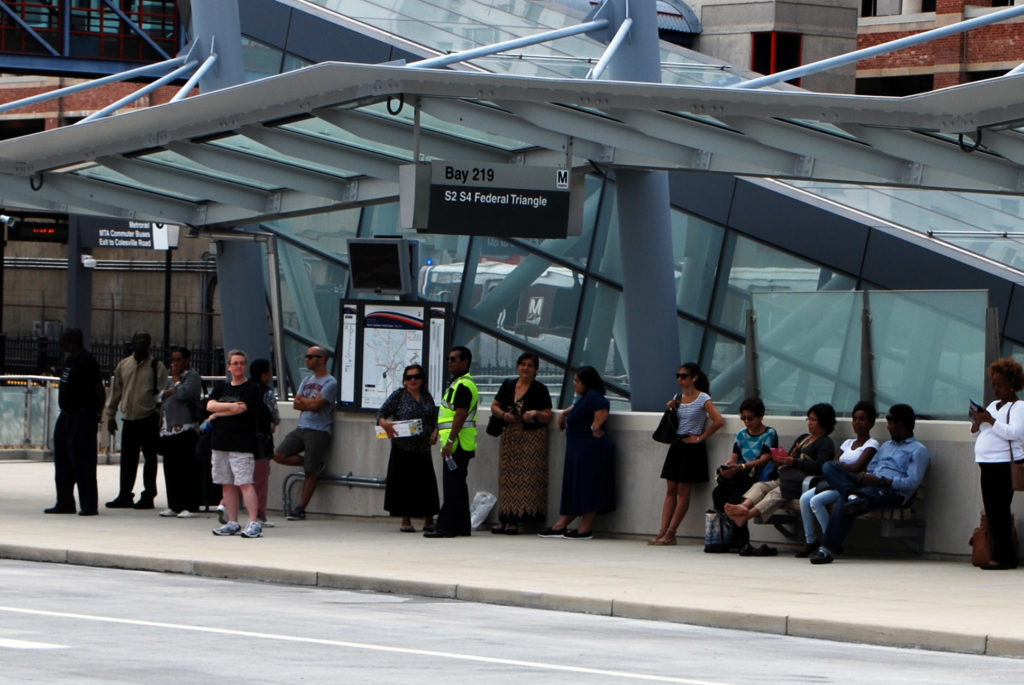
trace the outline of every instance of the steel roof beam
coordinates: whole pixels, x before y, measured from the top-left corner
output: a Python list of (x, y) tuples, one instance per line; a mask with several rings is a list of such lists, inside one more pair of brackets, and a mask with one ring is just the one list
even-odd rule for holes
[(325, 139), (261, 126), (245, 126), (237, 133), (288, 156), (307, 160), (342, 170), (355, 171), (374, 177), (398, 182), (398, 165), (411, 163), (411, 158), (406, 160), (343, 146)]

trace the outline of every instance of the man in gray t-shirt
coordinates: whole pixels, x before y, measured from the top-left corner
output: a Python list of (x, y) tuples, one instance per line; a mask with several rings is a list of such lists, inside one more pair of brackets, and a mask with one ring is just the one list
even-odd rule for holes
[(316, 488), (317, 478), (325, 468), (331, 441), (334, 409), (338, 394), (338, 385), (336, 380), (327, 370), (328, 351), (320, 346), (311, 346), (305, 356), (306, 366), (312, 373), (301, 382), (292, 406), (301, 412), (298, 427), (283, 439), (274, 451), (274, 460), (283, 465), (303, 467), (304, 479), (299, 505), (285, 513), (287, 520), (304, 520), (305, 510)]

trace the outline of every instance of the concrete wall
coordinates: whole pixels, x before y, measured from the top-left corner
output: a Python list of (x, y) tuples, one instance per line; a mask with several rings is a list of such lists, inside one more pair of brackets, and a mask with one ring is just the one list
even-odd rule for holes
[[(973, 461), (973, 441), (967, 421), (920, 422), (915, 433), (929, 447), (933, 460), (925, 484), (922, 511), (927, 524), (923, 552), (932, 555), (966, 555), (971, 551), (967, 544), (982, 507), (976, 466)], [(609, 421), (610, 433), (617, 447), (616, 463), (619, 504), (616, 512), (598, 517), (597, 530), (620, 535), (651, 535), (658, 530), (665, 483), (658, 478), (666, 449), (649, 438), (660, 416), (652, 413), (614, 413)], [(385, 477), (389, 445), (374, 438), (373, 415), (339, 413), (335, 426), (336, 434), (327, 473)], [(383, 490), (326, 485), (319, 488), (309, 508), (310, 512), (362, 516), (387, 516), (382, 508)], [(497, 439), (481, 434), (477, 457), (470, 465), (469, 493), (485, 489), (497, 494)], [(555, 429), (550, 435), (548, 523), (553, 522), (557, 515), (565, 437)], [(712, 482), (694, 486), (692, 506), (678, 533), (696, 539), (703, 539), (703, 512), (710, 507)], [(866, 547), (873, 550), (906, 549), (905, 540), (878, 540), (876, 524), (866, 521), (855, 527), (847, 546), (852, 549)], [(711, 469), (727, 460), (735, 433), (742, 427), (737, 416), (727, 416), (726, 427), (709, 441)], [(801, 417), (769, 417), (767, 423), (775, 427), (786, 447), (807, 425)], [(280, 482), (290, 470), (275, 464), (271, 474), (271, 508), (279, 507)], [(785, 540), (769, 525), (751, 525), (753, 539), (774, 542)], [(294, 427), (298, 416), (289, 406), (282, 405), (282, 424), (278, 439)], [(833, 436), (837, 444), (851, 435), (848, 420), (842, 420)], [(880, 440), (888, 439), (883, 422), (879, 421), (872, 434)], [(1018, 498), (1015, 510), (1020, 517), (1023, 498)], [(486, 413), (481, 411), (478, 419), (482, 426), (486, 421)], [(440, 459), (435, 461), (440, 485)]]

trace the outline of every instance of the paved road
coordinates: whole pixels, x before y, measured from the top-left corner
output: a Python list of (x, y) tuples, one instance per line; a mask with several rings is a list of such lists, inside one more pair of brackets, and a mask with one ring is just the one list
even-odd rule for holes
[(175, 575), (0, 560), (0, 682), (155, 683), (226, 682), (239, 679), (252, 683), (444, 683), (448, 685), (491, 683), (594, 683), (669, 682), (708, 685), (751, 683), (1020, 683), (1020, 660), (848, 644), (657, 622), (381, 594), (286, 586)]

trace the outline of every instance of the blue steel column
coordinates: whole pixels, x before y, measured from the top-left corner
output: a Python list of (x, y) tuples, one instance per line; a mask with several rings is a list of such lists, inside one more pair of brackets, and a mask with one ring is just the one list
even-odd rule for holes
[[(671, 230), (667, 173), (662, 171), (617, 170), (616, 180), (627, 336), (626, 359), (628, 363), (632, 409), (642, 411), (661, 411), (668, 396), (676, 389), (672, 375), (681, 362), (676, 308), (674, 263)], [(661, 82), (656, 12), (654, 0), (640, 1), (612, 0), (612, 31), (624, 20), (627, 5), (633, 22), (628, 39), (619, 47), (608, 67), (608, 78), (613, 80)]]
[[(222, 329), (225, 352), (236, 347), (245, 350), (251, 360), (260, 357), (269, 358), (270, 344), (267, 321), (266, 291), (262, 250), (258, 243), (246, 241), (217, 241), (217, 273), (222, 316)], [(204, 59), (214, 50), (218, 56), (216, 64), (200, 80), (200, 92), (208, 92), (242, 83), (244, 76), (238, 4), (236, 0), (217, 0), (217, 2), (202, 1), (190, 3), (192, 41), (196, 43), (200, 57)], [(182, 7), (183, 16), (189, 13)]]

